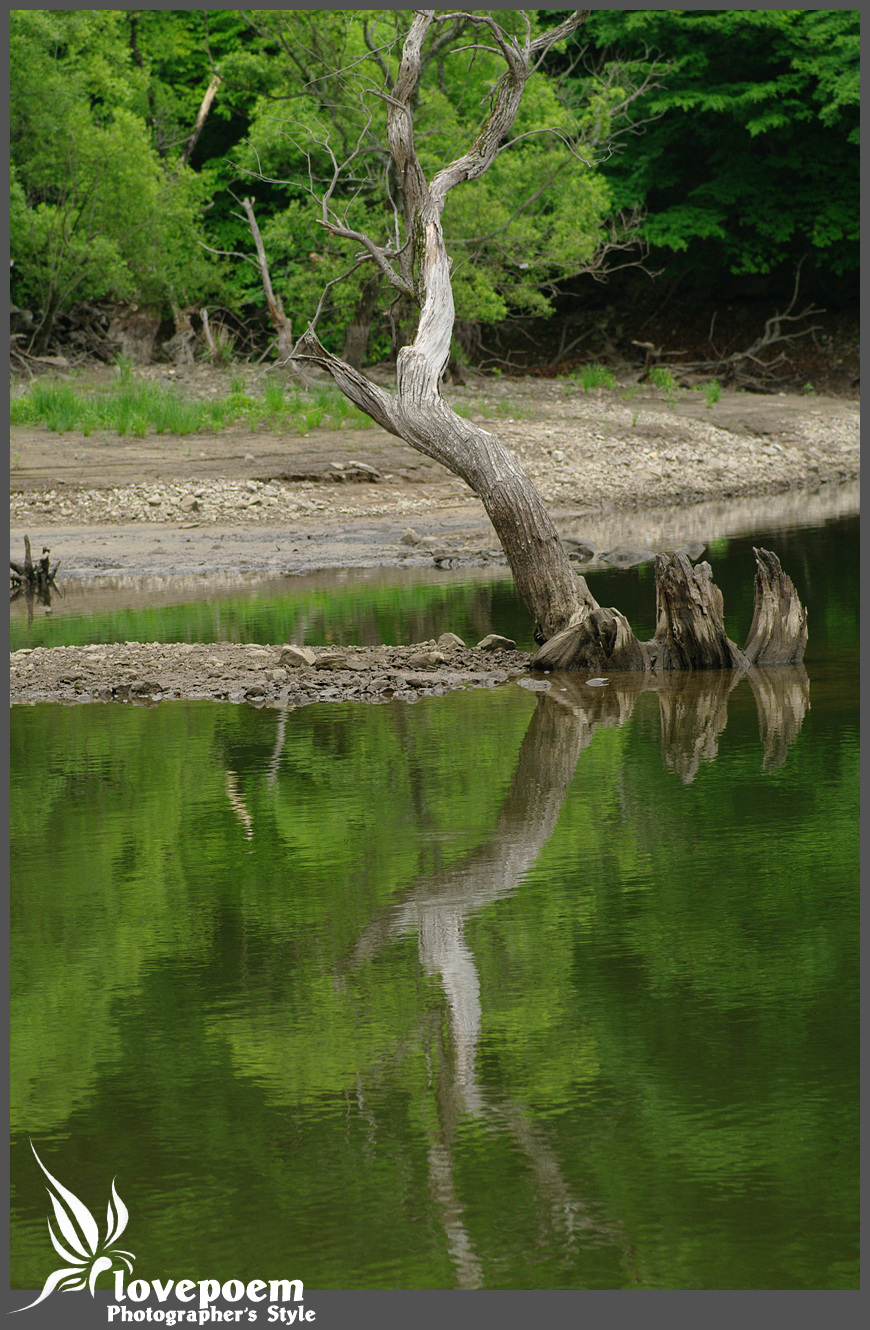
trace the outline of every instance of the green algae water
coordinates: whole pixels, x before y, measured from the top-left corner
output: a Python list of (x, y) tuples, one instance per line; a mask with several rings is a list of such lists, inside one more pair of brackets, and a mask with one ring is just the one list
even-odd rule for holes
[[(770, 540), (810, 606), (807, 668), (678, 681), (660, 690), (559, 679), (543, 694), (513, 685), (402, 704), (317, 706), (285, 711), (206, 703), (12, 708), (12, 1288), (39, 1289), (59, 1262), (46, 1234), (46, 1185), (31, 1152), (100, 1218), (114, 1182), (130, 1216), (121, 1245), (135, 1253), (135, 1278), (304, 1279), (306, 1289), (849, 1289), (858, 1287), (858, 782), (857, 561), (851, 525)], [(736, 543), (713, 567), (744, 633), (750, 612), (739, 598), (749, 543)]]

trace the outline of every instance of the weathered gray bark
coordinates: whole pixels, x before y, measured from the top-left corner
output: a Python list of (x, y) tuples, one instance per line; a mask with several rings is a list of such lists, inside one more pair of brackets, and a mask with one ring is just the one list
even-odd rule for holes
[(215, 73), (210, 81), (199, 110), (192, 133), (182, 152), (180, 160), (182, 166), (188, 162), (200, 135), (211, 106), (221, 82), (221, 76)]
[(602, 673), (627, 670), (747, 670), (751, 665), (795, 664), (801, 662), (806, 644), (806, 613), (789, 578), (783, 573), (775, 554), (755, 549), (757, 563), (755, 612), (747, 643), (743, 650), (727, 637), (724, 626), (722, 593), (712, 580), (712, 570), (705, 561), (693, 567), (685, 555), (657, 556), (655, 568), (657, 616), (656, 634), (649, 642), (638, 642), (625, 618), (616, 610), (599, 608), (592, 599), (587, 615), (545, 643), (532, 660), (531, 669)]
[(745, 649), (746, 657), (756, 665), (792, 664), (802, 661), (807, 641), (807, 611), (800, 601), (791, 579), (784, 573), (776, 555), (754, 547), (757, 565), (753, 619)]
[(449, 265), (440, 219), (450, 188), (485, 173), (512, 126), (533, 64), (552, 44), (581, 24), (589, 11), (576, 11), (567, 21), (535, 41), (507, 42), (496, 25), (492, 25), (508, 67), (493, 91), (491, 114), (470, 150), (426, 182), (415, 151), (411, 102), (420, 75), (420, 50), (436, 11), (417, 11), (404, 44), (400, 66), (388, 104), (388, 141), (402, 191), (406, 244), (396, 255), (378, 247), (367, 237), (337, 225), (330, 226), (334, 234), (363, 243), (393, 287), (414, 299), (422, 311), (413, 344), (401, 349), (397, 358), (397, 391), (395, 396), (371, 384), (348, 364), (327, 353), (311, 329), (298, 341), (295, 356), (325, 368), (345, 395), (382, 426), (464, 479), (483, 503), (505, 551), (520, 594), (545, 638), (584, 614), (584, 604), (576, 577), (538, 492), (497, 436), (457, 416), (440, 397), (440, 382), (448, 357), (455, 315)]

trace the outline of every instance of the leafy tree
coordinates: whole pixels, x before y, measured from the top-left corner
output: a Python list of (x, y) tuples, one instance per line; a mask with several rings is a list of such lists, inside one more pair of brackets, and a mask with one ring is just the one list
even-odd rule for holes
[(177, 165), (165, 170), (137, 106), (147, 94), (147, 72), (135, 66), (124, 29), (124, 15), (117, 11), (15, 11), (11, 17), (11, 93), (13, 298), (22, 304), (33, 302), (43, 310), (34, 349), (45, 350), (56, 314), (75, 297), (111, 295), (159, 301), (186, 288), (199, 296), (211, 278), (209, 261), (197, 245), (198, 215), (211, 182)]
[[(233, 155), (246, 183), (262, 206), (262, 232), (275, 287), (289, 308), (309, 316), (317, 307), (324, 287), (353, 266), (353, 256), (311, 207), (311, 195), (327, 201), (346, 229), (366, 233), (384, 245), (396, 231), (394, 209), (400, 186), (388, 141), (387, 119), (390, 91), (397, 76), (400, 44), (410, 27), (410, 13), (376, 12), (367, 14), (252, 11), (249, 16), (260, 43), (229, 54), (220, 67), (227, 88), (259, 88), (246, 143)], [(599, 266), (611, 207), (608, 189), (595, 165), (603, 147), (636, 91), (630, 71), (620, 68), (621, 80), (589, 80), (579, 106), (569, 106), (554, 83), (541, 72), (531, 73), (512, 133), (517, 141), (511, 151), (498, 156), (475, 190), (451, 197), (444, 218), (449, 225), (457, 315), (460, 320), (491, 323), (514, 313), (549, 313), (556, 284), (564, 277)], [(422, 49), (420, 75), (412, 98), (421, 168), (428, 174), (475, 135), (481, 119), (480, 90), (496, 83), (501, 74), (500, 53), (469, 40), (470, 20), (462, 14), (444, 23)], [(320, 323), (325, 344), (337, 350), (348, 322), (372, 316), (377, 292), (372, 263), (364, 262), (347, 281), (329, 288)], [(247, 301), (257, 297), (257, 277), (252, 269), (239, 275), (239, 295)], [(510, 35), (522, 33), (522, 16), (504, 13), (499, 22)], [(408, 325), (411, 306), (399, 298), (396, 319)]]
[(664, 56), (669, 65), (669, 76), (640, 99), (636, 114), (647, 121), (640, 136), (602, 167), (616, 204), (646, 209), (644, 234), (656, 254), (696, 273), (722, 268), (735, 274), (767, 273), (810, 254), (817, 268), (840, 275), (858, 268), (859, 20), (858, 10), (764, 10), (595, 12), (583, 33), (591, 63)]

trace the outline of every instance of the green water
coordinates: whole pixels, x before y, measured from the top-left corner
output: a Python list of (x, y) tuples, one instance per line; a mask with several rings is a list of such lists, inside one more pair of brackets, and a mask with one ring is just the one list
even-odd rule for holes
[[(219, 704), (12, 708), (12, 1287), (38, 1289), (59, 1262), (46, 1237), (46, 1188), (29, 1148), (101, 1218), (113, 1179), (131, 1217), (121, 1245), (135, 1253), (135, 1278), (304, 1278), (306, 1288), (857, 1288), (858, 807), (857, 605), (848, 531), (812, 541), (808, 668), (737, 682), (717, 674), (663, 692), (586, 688), (581, 680), (536, 696), (516, 686), (403, 703), (309, 707), (285, 713)], [(840, 539), (835, 564), (816, 556)]]

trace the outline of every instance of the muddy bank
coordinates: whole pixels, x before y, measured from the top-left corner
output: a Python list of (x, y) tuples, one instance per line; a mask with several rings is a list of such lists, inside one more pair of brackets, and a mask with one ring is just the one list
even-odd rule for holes
[[(135, 578), (159, 578), (169, 594), (167, 579), (176, 579), (181, 600), (199, 583), (194, 595), (220, 594), (221, 587), (253, 586), (256, 580), (342, 569), (484, 569), (506, 565), (503, 554), (480, 503), (472, 498), (463, 504), (420, 513), (372, 517), (324, 514), (313, 520), (244, 527), (206, 524), (75, 526), (37, 521), (11, 526), (10, 558), (21, 560), (25, 531), (37, 550), (48, 544), (53, 559), (61, 558), (61, 581), (113, 583), (135, 591)], [(626, 545), (667, 554), (689, 543), (708, 544), (715, 539), (815, 525), (859, 512), (860, 485), (857, 481), (743, 499), (718, 499), (685, 506), (607, 511), (550, 508), (560, 536), (593, 551), (581, 572), (596, 568), (605, 555)]]
[(385, 702), (394, 699), (412, 703), (425, 696), (440, 696), (459, 687), (493, 687), (524, 675), (531, 657), (506, 639), (490, 636), (471, 649), (451, 633), (437, 640), (400, 647), (313, 648), (224, 643), (200, 644), (127, 643), (115, 645), (26, 649), (13, 653), (10, 660), (10, 694), (13, 705), (50, 701), (80, 703), (108, 701), (152, 704), (171, 699), (214, 700), (282, 707), (297, 707), (327, 701)]

